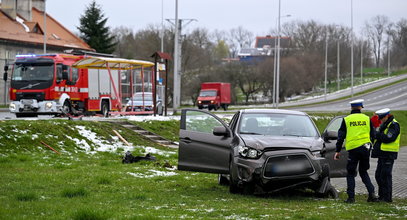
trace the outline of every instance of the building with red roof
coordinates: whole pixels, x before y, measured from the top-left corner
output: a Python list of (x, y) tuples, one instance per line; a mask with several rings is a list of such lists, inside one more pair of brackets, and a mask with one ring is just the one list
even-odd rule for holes
[[(46, 53), (61, 53), (65, 50), (74, 49), (78, 50), (95, 51), (90, 46), (48, 14), (46, 12), (44, 20), (45, 0), (0, 0), (0, 69), (2, 74), (5, 65), (11, 64), (14, 60), (16, 55), (21, 54), (40, 54), (44, 53), (44, 40), (46, 44)], [(4, 81), (0, 83), (0, 90), (3, 95), (5, 83)], [(0, 96), (0, 104), (5, 104), (4, 96)], [(44, 39), (44, 32), (46, 36)]]

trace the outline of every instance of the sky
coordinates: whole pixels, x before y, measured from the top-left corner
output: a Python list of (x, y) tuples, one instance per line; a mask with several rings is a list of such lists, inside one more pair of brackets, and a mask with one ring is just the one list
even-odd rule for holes
[[(186, 27), (186, 31), (196, 28), (206, 28), (210, 31), (219, 30), (227, 31), (240, 26), (258, 36), (269, 34), (271, 29), (276, 27), (276, 23), (278, 16), (278, 0), (178, 0), (178, 13), (180, 19), (197, 19)], [(323, 24), (335, 24), (351, 27), (351, 5), (353, 6), (353, 24), (356, 35), (360, 35), (364, 23), (377, 15), (386, 15), (392, 22), (396, 22), (403, 18), (407, 18), (407, 0), (353, 0), (353, 5), (352, 0), (281, 0), (281, 16), (290, 15), (292, 16), (281, 18), (281, 23), (292, 21), (305, 21), (314, 20)], [(108, 20), (107, 25), (113, 28), (123, 26), (137, 31), (145, 28), (149, 25), (161, 25), (162, 11), (163, 4), (163, 16), (165, 25), (170, 25), (165, 19), (175, 19), (175, 0), (95, 0), (101, 7)], [(92, 0), (71, 0), (67, 1), (55, 0), (47, 0), (47, 12), (72, 32), (78, 32), (79, 18), (83, 13)]]

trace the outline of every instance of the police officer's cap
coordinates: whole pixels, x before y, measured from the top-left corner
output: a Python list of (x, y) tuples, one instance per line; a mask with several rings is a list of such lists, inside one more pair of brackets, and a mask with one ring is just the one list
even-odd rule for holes
[(351, 107), (356, 107), (361, 106), (363, 109), (363, 105), (364, 99), (356, 99), (358, 100), (354, 100), (348, 103), (352, 104), (351, 105)]
[(388, 108), (383, 108), (385, 109), (381, 109), (375, 112), (379, 117), (380, 119), (385, 117), (386, 115), (390, 114), (390, 109)]

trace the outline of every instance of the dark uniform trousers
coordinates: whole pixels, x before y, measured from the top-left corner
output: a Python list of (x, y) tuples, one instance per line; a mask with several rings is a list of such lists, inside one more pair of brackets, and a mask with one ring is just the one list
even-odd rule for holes
[(369, 193), (370, 194), (374, 194), (374, 187), (371, 181), (367, 171), (370, 167), (369, 161), (370, 155), (370, 151), (363, 145), (359, 147), (348, 151), (347, 174), (347, 193), (349, 198), (354, 198), (355, 194), (355, 184), (356, 170), (359, 163), (359, 174)]
[(375, 178), (377, 182), (379, 188), (378, 193), (379, 191), (379, 199), (386, 201), (391, 201), (392, 199), (392, 171), (394, 163), (394, 159), (390, 159), (378, 158), (377, 168), (375, 174)]

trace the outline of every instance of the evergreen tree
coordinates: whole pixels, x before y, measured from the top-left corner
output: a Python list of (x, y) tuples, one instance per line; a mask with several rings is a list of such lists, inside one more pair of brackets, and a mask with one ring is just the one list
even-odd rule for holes
[(84, 13), (80, 18), (80, 26), (76, 28), (80, 31), (80, 37), (90, 46), (98, 52), (103, 53), (112, 53), (115, 49), (116, 44), (114, 41), (115, 38), (110, 33), (109, 27), (106, 27), (107, 18), (105, 18), (102, 10), (100, 6), (96, 4), (95, 0), (90, 3), (90, 5), (86, 9)]

